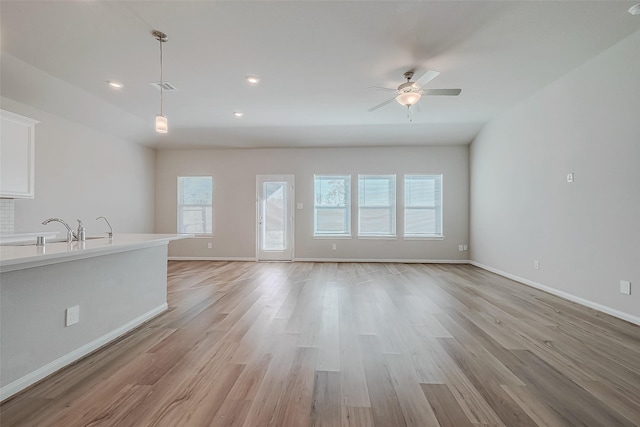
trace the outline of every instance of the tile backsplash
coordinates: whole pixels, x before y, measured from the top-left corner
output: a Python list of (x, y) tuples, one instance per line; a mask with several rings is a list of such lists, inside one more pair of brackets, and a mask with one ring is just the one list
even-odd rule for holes
[(14, 199), (0, 199), (0, 234), (12, 234), (14, 231)]

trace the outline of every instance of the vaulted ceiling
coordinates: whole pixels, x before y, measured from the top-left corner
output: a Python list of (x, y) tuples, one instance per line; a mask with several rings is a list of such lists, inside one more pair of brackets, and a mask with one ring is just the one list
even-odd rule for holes
[[(141, 1), (1, 1), (0, 8), (2, 45), (1, 96), (107, 131), (126, 140), (162, 148), (195, 147), (283, 147), (425, 145), (468, 144), (485, 123), (640, 28), (640, 17), (626, 13), (633, 1)], [(409, 122), (406, 109), (394, 101), (371, 113), (368, 109), (394, 95), (369, 86), (397, 87), (411, 68), (419, 76), (429, 68), (442, 73), (428, 84), (427, 88), (462, 88), (460, 97), (424, 97)], [(164, 94), (164, 112), (169, 120), (169, 133), (163, 136), (154, 132), (154, 117), (159, 111), (159, 91), (148, 84), (159, 80), (159, 42), (150, 34), (153, 29), (164, 31), (170, 39), (164, 46), (164, 78), (178, 89)], [(249, 87), (244, 78), (251, 74), (261, 77), (260, 85)], [(112, 90), (105, 82), (114, 80), (124, 83), (124, 89)], [(244, 117), (236, 118), (233, 111), (243, 111)]]

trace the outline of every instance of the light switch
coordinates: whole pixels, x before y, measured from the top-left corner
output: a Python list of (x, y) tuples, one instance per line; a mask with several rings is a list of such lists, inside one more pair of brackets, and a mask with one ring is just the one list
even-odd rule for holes
[(567, 183), (573, 183), (574, 181), (574, 174), (572, 173), (568, 173), (566, 177), (567, 181)]
[(303, 204), (304, 203), (301, 202), (297, 203), (297, 208), (298, 210), (302, 210), (303, 208)]

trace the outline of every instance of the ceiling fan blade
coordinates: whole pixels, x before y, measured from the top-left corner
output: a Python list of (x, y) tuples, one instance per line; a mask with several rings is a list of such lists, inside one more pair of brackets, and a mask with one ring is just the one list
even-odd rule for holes
[(377, 105), (367, 110), (370, 112), (372, 112), (392, 102), (397, 98), (395, 97), (392, 98)]
[(440, 72), (435, 70), (427, 70), (420, 78), (415, 81), (415, 85), (418, 87), (421, 87), (425, 85), (440, 74)]
[(391, 91), (395, 92), (398, 90), (395, 88), (390, 88), (374, 86), (370, 86), (367, 88), (372, 89), (374, 89), (387, 91)]
[(461, 89), (426, 89), (422, 91), (424, 95), (437, 96), (457, 96), (461, 93)]

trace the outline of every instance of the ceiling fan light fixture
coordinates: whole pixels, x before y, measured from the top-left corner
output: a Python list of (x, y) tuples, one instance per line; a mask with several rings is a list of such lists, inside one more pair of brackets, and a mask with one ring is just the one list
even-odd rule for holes
[(247, 81), (249, 85), (254, 85), (252, 86), (258, 85), (259, 81), (260, 83), (260, 78), (254, 75), (250, 75), (246, 76), (246, 81)]
[(421, 96), (422, 95), (418, 92), (405, 92), (400, 94), (396, 97), (396, 101), (400, 104), (404, 106), (410, 106), (415, 104), (420, 100)]

